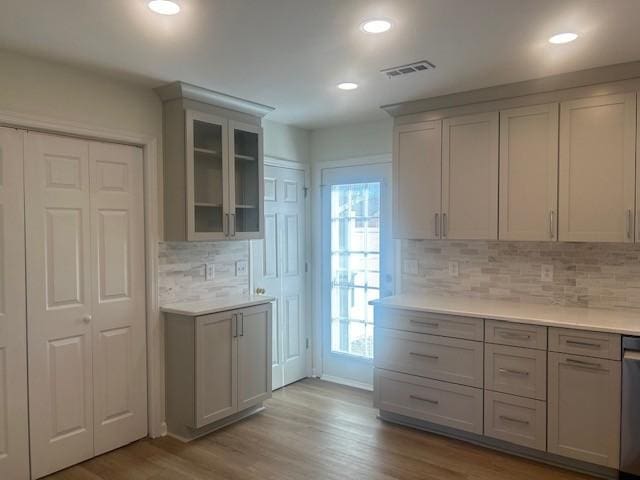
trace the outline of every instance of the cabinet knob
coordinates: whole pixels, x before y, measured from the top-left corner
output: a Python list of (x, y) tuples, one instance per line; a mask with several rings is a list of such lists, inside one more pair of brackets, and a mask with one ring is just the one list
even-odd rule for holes
[(88, 314), (84, 316), (82, 320), (86, 324), (90, 323), (92, 319), (92, 316)]

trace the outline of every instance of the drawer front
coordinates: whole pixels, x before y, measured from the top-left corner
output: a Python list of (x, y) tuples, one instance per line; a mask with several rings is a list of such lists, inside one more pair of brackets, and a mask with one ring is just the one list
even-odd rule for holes
[(543, 326), (522, 324), (491, 320), (485, 320), (485, 342), (490, 343), (524, 347), (545, 350), (547, 349), (547, 328)]
[(549, 333), (549, 350), (556, 352), (610, 359), (617, 360), (621, 360), (621, 337), (617, 334), (604, 333), (560, 328), (550, 328)]
[(388, 370), (465, 385), (482, 388), (483, 384), (483, 344), (479, 342), (414, 333), (393, 330), (376, 327), (375, 334), (374, 363), (376, 367)]
[(547, 353), (543, 351), (517, 347), (487, 344), (485, 348), (485, 388), (489, 390), (541, 400), (546, 400)]
[(474, 388), (377, 369), (375, 372), (374, 405), (381, 410), (390, 412), (477, 434), (483, 434), (483, 397), (482, 390)]
[(380, 327), (413, 332), (430, 334), (462, 339), (482, 341), (484, 336), (483, 327), (483, 320), (474, 318), (458, 316), (435, 314), (420, 312), (376, 307), (375, 312), (375, 324)]
[(484, 414), (484, 434), (490, 437), (542, 451), (546, 451), (546, 402), (537, 400), (523, 398), (500, 393), (485, 391)]

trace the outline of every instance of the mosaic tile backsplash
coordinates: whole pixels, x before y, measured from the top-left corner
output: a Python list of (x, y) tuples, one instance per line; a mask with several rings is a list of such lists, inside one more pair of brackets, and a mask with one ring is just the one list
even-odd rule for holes
[[(248, 294), (248, 274), (236, 276), (236, 261), (249, 261), (249, 241), (229, 241), (227, 242), (159, 242), (159, 299), (160, 305), (180, 301), (189, 301), (222, 296)], [(205, 263), (215, 263), (215, 278), (209, 282), (205, 280)]]
[[(423, 292), (440, 295), (455, 295), (523, 302), (612, 309), (640, 309), (640, 245), (622, 244), (459, 241), (425, 241), (410, 240), (402, 242), (402, 288), (403, 292), (418, 293)], [(552, 265), (554, 270), (553, 281), (541, 281), (541, 265)], [(449, 262), (458, 262), (459, 270), (457, 278), (449, 274)], [(417, 274), (412, 269), (417, 261)]]

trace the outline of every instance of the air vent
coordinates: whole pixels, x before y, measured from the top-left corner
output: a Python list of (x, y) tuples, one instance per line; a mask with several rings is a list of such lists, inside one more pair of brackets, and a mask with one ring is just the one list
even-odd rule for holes
[(385, 74), (389, 78), (393, 78), (404, 75), (431, 70), (435, 68), (434, 64), (426, 60), (415, 62), (408, 64), (389, 68), (381, 70), (381, 73)]

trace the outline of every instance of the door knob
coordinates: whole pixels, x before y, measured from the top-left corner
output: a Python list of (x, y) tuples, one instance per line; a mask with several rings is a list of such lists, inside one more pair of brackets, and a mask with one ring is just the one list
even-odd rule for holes
[(263, 288), (256, 288), (255, 292), (260, 295), (261, 294), (265, 294), (266, 292), (267, 291)]
[(84, 316), (82, 320), (86, 324), (90, 323), (92, 319), (92, 316), (88, 314)]

